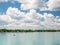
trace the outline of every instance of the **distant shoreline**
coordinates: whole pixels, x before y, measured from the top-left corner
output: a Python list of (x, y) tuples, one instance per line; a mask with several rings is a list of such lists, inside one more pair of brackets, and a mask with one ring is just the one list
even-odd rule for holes
[(0, 29), (0, 32), (60, 32), (60, 30), (34, 30), (28, 29), (30, 30), (18, 29), (14, 30), (6, 29)]

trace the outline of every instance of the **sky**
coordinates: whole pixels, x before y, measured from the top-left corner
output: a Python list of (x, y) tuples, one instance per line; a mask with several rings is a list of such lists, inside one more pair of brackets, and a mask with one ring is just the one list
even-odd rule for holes
[(41, 29), (60, 29), (60, 0), (0, 0), (0, 28), (13, 29), (35, 29), (33, 30), (38, 29), (36, 30)]

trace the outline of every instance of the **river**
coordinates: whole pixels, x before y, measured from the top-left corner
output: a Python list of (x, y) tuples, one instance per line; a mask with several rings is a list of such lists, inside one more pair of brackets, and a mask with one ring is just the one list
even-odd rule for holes
[(23, 33), (25, 32), (21, 33), (22, 32), (18, 33), (0, 33), (0, 45), (60, 45), (60, 32), (27, 32)]

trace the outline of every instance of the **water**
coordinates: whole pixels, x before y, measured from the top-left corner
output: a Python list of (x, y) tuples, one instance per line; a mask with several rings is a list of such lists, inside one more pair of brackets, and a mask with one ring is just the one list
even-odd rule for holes
[(0, 33), (0, 45), (60, 45), (60, 32), (31, 32), (29, 33)]

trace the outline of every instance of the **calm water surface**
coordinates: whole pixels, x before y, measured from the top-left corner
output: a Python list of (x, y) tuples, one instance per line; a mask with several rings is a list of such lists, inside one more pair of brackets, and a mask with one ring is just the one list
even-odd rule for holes
[(0, 33), (0, 45), (60, 45), (60, 32), (31, 32), (29, 33)]

